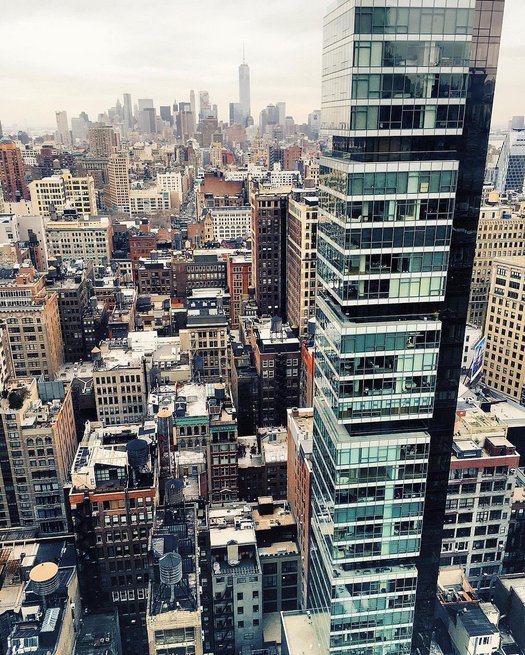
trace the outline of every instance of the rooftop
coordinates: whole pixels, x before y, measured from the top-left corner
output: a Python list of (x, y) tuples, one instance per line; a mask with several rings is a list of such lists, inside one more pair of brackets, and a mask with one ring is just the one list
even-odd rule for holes
[[(87, 422), (84, 436), (78, 448), (71, 472), (72, 480), (72, 491), (101, 489), (116, 490), (127, 488), (149, 488), (154, 483), (155, 461), (151, 454), (151, 444), (156, 443), (156, 422), (146, 420), (143, 425), (108, 426), (103, 428), (100, 423)], [(129, 447), (130, 442), (136, 442), (136, 447)]]
[(210, 527), (210, 544), (212, 549), (215, 548), (224, 547), (233, 542), (237, 543), (239, 545), (250, 545), (256, 543), (255, 530), (252, 522), (251, 526), (248, 521), (247, 521), (237, 526), (227, 526), (229, 525)]
[[(16, 624), (12, 634), (15, 638), (30, 634), (40, 637), (39, 642), (40, 647), (46, 646), (53, 649), (59, 636), (61, 625), (60, 615), (63, 610), (63, 602), (67, 594), (67, 589), (75, 573), (76, 561), (75, 549), (72, 541), (58, 538), (44, 541), (33, 539), (11, 542), (0, 547), (0, 615), (6, 612), (16, 612), (21, 623)], [(48, 605), (47, 611), (42, 611), (39, 620), (28, 620), (41, 608), (42, 601), (40, 596), (36, 594), (29, 576), (30, 571), (45, 563), (53, 563), (53, 567), (58, 566), (58, 587)]]
[[(296, 522), (290, 509), (282, 503), (274, 503), (271, 497), (266, 498), (259, 498), (259, 506), (253, 510), (252, 515), (256, 531), (270, 530), (276, 527), (282, 527), (295, 526)], [(261, 506), (264, 505), (264, 511)]]
[(94, 371), (105, 371), (122, 368), (140, 368), (142, 371), (142, 354), (130, 348), (127, 339), (115, 339), (106, 341), (100, 343), (100, 359), (94, 359)]
[(182, 421), (186, 418), (199, 417), (204, 417), (212, 422), (231, 423), (235, 421), (235, 409), (232, 404), (229, 392), (225, 385), (221, 383), (214, 384), (190, 383), (184, 383), (177, 387), (177, 397), (175, 403), (175, 410), (176, 422)]
[(258, 441), (256, 436), (246, 436), (242, 437), (238, 437), (238, 468), (247, 468), (264, 465), (263, 459), (259, 449)]
[(74, 655), (105, 655), (120, 655), (121, 649), (118, 614), (116, 611), (113, 613), (82, 614), (82, 623), (79, 629), (75, 646)]
[(457, 604), (452, 603), (445, 606), (448, 613), (454, 622), (461, 621), (469, 637), (475, 637), (496, 634), (498, 631), (497, 627), (490, 621), (485, 613), (477, 603), (465, 605), (464, 603)]
[(506, 589), (513, 592), (520, 600), (525, 605), (525, 573), (518, 573), (516, 574), (512, 574), (499, 576), (499, 583)]
[(325, 655), (326, 650), (318, 640), (317, 636), (313, 623), (312, 613), (308, 612), (294, 611), (289, 612), (282, 612), (281, 617), (283, 632), (283, 645), (286, 644), (288, 655), (315, 655)]
[(282, 427), (272, 429), (268, 428), (259, 431), (260, 440), (264, 456), (264, 460), (266, 464), (286, 462), (288, 457), (287, 434), (286, 428)]
[[(153, 616), (173, 611), (194, 612), (199, 609), (199, 587), (197, 567), (197, 553), (195, 527), (197, 523), (197, 509), (195, 504), (187, 504), (183, 506), (158, 508), (151, 538), (151, 553), (154, 563), (154, 576), (150, 584), (150, 588), (148, 604), (148, 615)], [(167, 585), (162, 582), (160, 576), (159, 560), (171, 553), (177, 553), (182, 558), (182, 579), (174, 585)]]
[(298, 555), (299, 551), (298, 547), (296, 543), (292, 541), (276, 541), (270, 545), (263, 547), (259, 547), (258, 551), (261, 558), (262, 557), (272, 557), (284, 555)]

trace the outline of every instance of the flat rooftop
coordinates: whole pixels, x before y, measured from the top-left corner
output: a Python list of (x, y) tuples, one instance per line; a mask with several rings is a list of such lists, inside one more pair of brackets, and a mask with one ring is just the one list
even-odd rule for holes
[(277, 502), (274, 506), (273, 513), (263, 514), (260, 513), (259, 508), (254, 508), (252, 515), (256, 530), (268, 530), (274, 527), (281, 526), (293, 526), (296, 522), (290, 509)]
[(210, 542), (211, 548), (225, 547), (231, 542), (233, 541), (240, 545), (245, 545), (256, 544), (255, 530), (253, 524), (250, 526), (236, 527), (230, 526), (210, 528)]
[(83, 362), (69, 363), (65, 364), (59, 371), (56, 378), (64, 382), (71, 382), (74, 378), (89, 379), (93, 377), (93, 362), (89, 361), (81, 361)]
[(82, 623), (78, 633), (75, 645), (74, 655), (99, 655), (102, 651), (106, 655), (120, 655), (121, 651), (121, 643), (118, 622), (118, 618), (115, 613), (109, 613), (86, 614), (82, 614)]
[(518, 596), (522, 603), (525, 603), (525, 573), (520, 573), (516, 574), (504, 575), (499, 577), (499, 581), (507, 590), (512, 591)]
[(311, 615), (304, 612), (281, 612), (281, 620), (283, 632), (282, 643), (286, 643), (287, 651), (289, 655), (326, 655), (326, 644), (324, 648), (319, 642), (315, 631)]
[(270, 545), (266, 547), (259, 547), (258, 550), (260, 557), (270, 557), (292, 555), (298, 555), (299, 551), (296, 543), (292, 541), (278, 541), (280, 542), (275, 542)]

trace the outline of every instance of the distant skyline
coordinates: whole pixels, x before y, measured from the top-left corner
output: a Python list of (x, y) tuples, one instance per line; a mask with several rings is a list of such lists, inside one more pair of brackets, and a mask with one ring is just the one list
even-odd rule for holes
[[(251, 74), (252, 113), (257, 124), (260, 110), (270, 103), (286, 101), (288, 115), (292, 115), (297, 123), (305, 122), (309, 112), (320, 107), (322, 20), (329, 2), (305, 2), (301, 0), (266, 0), (262, 2), (235, 0), (196, 0), (191, 3), (157, 0), (150, 3), (134, 0), (122, 3), (93, 0), (88, 4), (77, 0), (55, 0), (52, 6), (33, 0), (18, 0), (2, 8), (2, 38), (0, 42), (0, 120), (5, 127), (16, 124), (17, 128), (54, 126), (56, 110), (67, 110), (69, 120), (85, 110), (93, 121), (125, 93), (131, 93), (134, 104), (139, 98), (153, 98), (156, 108), (178, 101), (189, 101), (190, 89), (209, 91), (211, 101), (219, 106), (219, 119), (228, 120), (229, 102), (238, 102), (238, 67), (242, 60), (243, 41)], [(525, 45), (522, 39), (525, 11), (524, 0), (507, 0), (493, 122), (502, 125), (514, 114), (525, 114), (525, 86), (517, 74), (525, 68)]]

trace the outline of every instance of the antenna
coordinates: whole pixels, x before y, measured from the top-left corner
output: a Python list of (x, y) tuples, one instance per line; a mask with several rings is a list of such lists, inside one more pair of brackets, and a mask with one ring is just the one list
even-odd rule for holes
[(245, 44), (243, 41), (243, 64), (245, 64), (246, 63), (245, 58)]

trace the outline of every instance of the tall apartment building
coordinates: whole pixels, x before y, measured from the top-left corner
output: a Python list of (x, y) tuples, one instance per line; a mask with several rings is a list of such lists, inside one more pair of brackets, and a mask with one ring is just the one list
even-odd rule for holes
[(146, 611), (149, 581), (149, 568), (148, 557), (150, 533), (158, 500), (158, 467), (155, 455), (156, 427), (153, 421), (137, 425), (127, 421), (123, 424), (105, 427), (98, 423), (88, 423), (71, 468), (71, 485), (69, 497), (84, 600), (91, 609), (118, 608), (122, 639), (126, 654), (139, 655), (148, 652), (146, 628)]
[(259, 315), (274, 316), (281, 316), (284, 320), (286, 311), (287, 231), (286, 227), (288, 198), (290, 189), (281, 189), (265, 188), (254, 183), (250, 193), (250, 202), (252, 210), (252, 283), (256, 291), (256, 298)]
[[(157, 509), (151, 540), (151, 556), (153, 563), (149, 588), (146, 618), (149, 650), (149, 655), (163, 655), (169, 652), (190, 652), (194, 655), (203, 655), (201, 592), (197, 543), (198, 508), (195, 504), (186, 503), (185, 505), (171, 506)], [(171, 577), (180, 562), (180, 576)]]
[(185, 329), (180, 329), (181, 348), (185, 351), (190, 353), (190, 362), (194, 379), (204, 382), (221, 382), (227, 380), (229, 369), (229, 342), (227, 310), (223, 306), (220, 290), (196, 291), (187, 301), (188, 310)]
[(67, 209), (74, 209), (80, 216), (98, 215), (94, 181), (91, 176), (81, 177), (74, 177), (67, 169), (62, 172), (37, 180), (33, 180), (29, 185), (33, 213), (45, 216), (49, 216), (56, 212), (59, 216)]
[(59, 263), (55, 260), (51, 260), (53, 265), (48, 272), (46, 278), (46, 288), (57, 293), (65, 362), (74, 362), (85, 361), (90, 358), (93, 345), (89, 329), (89, 323), (85, 320), (87, 315), (91, 314), (94, 278), (92, 264), (83, 265), (70, 261)]
[(60, 382), (50, 382), (38, 381), (33, 377), (10, 382), (6, 388), (7, 396), (0, 401), (0, 437), (3, 453), (0, 469), (0, 481), (3, 492), (0, 501), (0, 529), (32, 527), (41, 535), (68, 532), (67, 514), (63, 490), (68, 481), (70, 469), (76, 452), (77, 442), (71, 391), (71, 387)]
[(287, 263), (286, 267), (287, 301), (287, 319), (291, 326), (299, 329), (299, 336), (306, 336), (308, 329), (308, 322), (315, 314), (315, 301), (317, 285), (316, 280), (317, 230), (318, 198), (297, 193), (290, 197), (288, 205), (287, 230)]
[(87, 263), (91, 262), (95, 265), (108, 265), (111, 257), (112, 241), (112, 225), (108, 216), (87, 216), (83, 218), (79, 217), (72, 220), (53, 220), (48, 222), (45, 228), (48, 256), (65, 260), (74, 260), (81, 259)]
[(108, 165), (109, 195), (109, 203), (111, 209), (127, 212), (129, 211), (130, 195), (130, 185), (128, 169), (129, 169), (129, 159), (126, 153), (114, 153), (109, 156)]
[(224, 384), (204, 384), (189, 383), (178, 386), (175, 404), (175, 440), (177, 452), (190, 451), (203, 453), (205, 457), (207, 488), (202, 490), (202, 494), (206, 493), (211, 502), (221, 502), (238, 499), (237, 435), (237, 421), (234, 407)]
[(259, 379), (253, 358), (253, 354), (249, 348), (232, 334), (231, 349), (231, 375), (232, 397), (237, 410), (239, 433), (241, 437), (255, 434), (258, 419), (259, 395)]
[(506, 258), (495, 258), (493, 262), (485, 328), (486, 341), (483, 368), (485, 382), (488, 386), (521, 404), (525, 404), (525, 377), (523, 373), (525, 346), (525, 324), (523, 320), (523, 312), (525, 308), (525, 256)]
[(227, 260), (227, 286), (231, 297), (230, 302), (230, 326), (233, 330), (238, 328), (243, 304), (248, 298), (251, 281), (251, 274), (252, 262), (251, 255), (247, 254), (229, 256)]
[(97, 125), (89, 128), (88, 131), (88, 135), (89, 149), (92, 156), (96, 158), (100, 157), (107, 158), (120, 149), (120, 136), (112, 126)]
[(45, 276), (37, 273), (31, 266), (23, 265), (16, 270), (8, 271), (5, 277), (0, 279), (0, 319), (6, 327), (9, 348), (12, 354), (14, 372), (16, 376), (31, 376), (38, 377), (43, 375), (52, 380), (64, 362), (64, 356), (57, 296), (56, 292), (47, 290), (45, 283)]
[[(312, 516), (309, 574), (309, 606), (321, 652), (379, 655), (429, 651), (455, 410), (493, 93), (503, 2), (445, 0), (439, 7), (420, 0), (393, 5), (387, 0), (366, 4), (343, 0), (327, 12), (324, 24), (322, 129), (329, 145), (321, 156), (319, 213), (324, 219), (318, 226), (318, 285), (316, 344), (316, 397), (314, 401)], [(478, 45), (488, 39), (491, 44), (490, 54)]]
[(313, 434), (313, 408), (288, 409), (287, 433), (288, 431), (287, 483), (288, 487), (287, 498), (297, 524), (297, 539), (301, 556), (301, 588), (299, 596), (299, 605), (305, 608), (307, 599), (311, 509), (310, 508), (311, 495)]
[(255, 367), (259, 378), (258, 413), (257, 426), (262, 427), (272, 427), (286, 424), (288, 407), (298, 407), (299, 401), (300, 359), (300, 342), (287, 325), (283, 326), (277, 319), (253, 324), (249, 334), (248, 342), (251, 346), (253, 353)]
[(495, 258), (500, 257), (521, 256), (525, 255), (525, 215), (522, 210), (515, 211), (512, 207), (498, 204), (493, 206), (486, 205), (481, 207), (476, 243), (476, 248), (469, 304), (468, 322), (482, 328), (485, 323), (493, 262)]
[(507, 438), (507, 426), (491, 415), (470, 407), (458, 411), (458, 418), (455, 428), (446, 504), (445, 521), (440, 563), (441, 567), (462, 567), (468, 580), (480, 595), (487, 597), (497, 576), (502, 573), (503, 561), (510, 522), (511, 505), (516, 481), (516, 470), (519, 464), (519, 454)]
[(507, 135), (501, 148), (496, 167), (495, 174), (495, 188), (502, 193), (509, 191), (522, 192), (525, 180), (525, 128), (511, 129)]
[(258, 553), (255, 529), (251, 514), (242, 507), (228, 510), (218, 507), (209, 509), (210, 545), (211, 570), (207, 572), (210, 582), (208, 592), (213, 600), (212, 624), (209, 629), (214, 643), (214, 652), (219, 652), (225, 655), (237, 655), (243, 648), (260, 649), (263, 645), (263, 580), (261, 563)]
[(147, 386), (145, 369), (142, 357), (138, 354), (128, 350), (126, 343), (120, 340), (101, 342), (100, 347), (91, 352), (94, 364), (93, 377), (93, 386), (95, 397), (97, 418), (105, 426), (122, 425), (141, 422), (146, 414), (147, 402)]
[(24, 163), (21, 152), (17, 145), (6, 137), (0, 138), (0, 183), (4, 201), (11, 203), (30, 199), (29, 190), (26, 184)]

